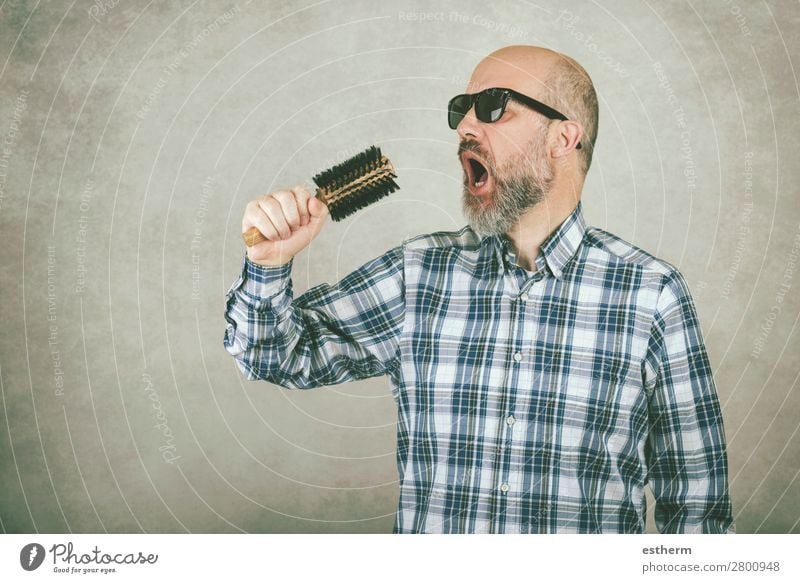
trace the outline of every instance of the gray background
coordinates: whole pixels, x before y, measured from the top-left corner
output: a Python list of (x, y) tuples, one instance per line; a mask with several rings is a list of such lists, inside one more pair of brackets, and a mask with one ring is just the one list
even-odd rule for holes
[(332, 224), (295, 260), (296, 293), (322, 282), (333, 282), (409, 235), (463, 226), (455, 135), (445, 126), (446, 99), (462, 90), (476, 62), (492, 49), (518, 43), (548, 46), (578, 58), (594, 78), (601, 107), (598, 148), (583, 197), (588, 220), (681, 267), (696, 299), (723, 408), (730, 453), (730, 475), (738, 532), (800, 532), (798, 345), (800, 225), (798, 182), (798, 5), (794, 2), (564, 2), (539, 5), (524, 1), (382, 2), (371, 1), (97, 2), (6, 2), (0, 4), (0, 202), (3, 335), (0, 341), (0, 527), (7, 532), (389, 532), (396, 504), (395, 409), (386, 378), (299, 393), (244, 381), (222, 345), (224, 293), (240, 271), (244, 251), (238, 232), (245, 203), (256, 196), (295, 183), (375, 142), (397, 165), (402, 191), (342, 223)]

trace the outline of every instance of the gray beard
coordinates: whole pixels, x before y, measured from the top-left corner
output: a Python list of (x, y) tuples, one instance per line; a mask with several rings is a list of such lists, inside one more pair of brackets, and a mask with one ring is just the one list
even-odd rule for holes
[[(552, 172), (542, 152), (538, 152), (539, 148), (532, 144), (529, 152), (515, 160), (498, 172), (492, 167), (495, 183), (495, 191), (489, 205), (481, 209), (481, 200), (471, 194), (465, 184), (463, 191), (462, 210), (471, 228), (481, 236), (500, 235), (508, 232), (526, 211), (543, 201), (549, 193), (553, 180)], [(530, 160), (534, 160), (536, 168), (530, 168)]]

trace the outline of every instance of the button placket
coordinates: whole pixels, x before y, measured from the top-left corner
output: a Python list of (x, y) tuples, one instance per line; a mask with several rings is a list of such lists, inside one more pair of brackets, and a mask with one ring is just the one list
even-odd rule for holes
[(517, 422), (512, 412), (515, 410), (517, 396), (512, 387), (519, 386), (520, 375), (525, 369), (519, 366), (524, 362), (526, 353), (525, 332), (528, 310), (527, 302), (533, 299), (529, 292), (531, 282), (529, 277), (524, 276), (522, 270), (512, 270), (511, 276), (507, 281), (508, 285), (506, 298), (510, 299), (510, 308), (511, 314), (509, 336), (510, 358), (505, 380), (506, 394), (499, 411), (497, 444), (493, 451), (493, 457), (496, 479), (495, 486), (497, 495), (501, 497), (505, 508), (509, 508), (516, 503), (516, 494), (512, 487), (518, 478), (515, 472), (506, 462), (506, 456), (513, 448), (514, 436), (513, 425)]

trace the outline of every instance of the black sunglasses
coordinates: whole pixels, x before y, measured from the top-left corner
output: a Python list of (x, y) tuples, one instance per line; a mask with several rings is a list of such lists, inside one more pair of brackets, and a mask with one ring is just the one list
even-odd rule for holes
[[(475, 114), (478, 120), (485, 123), (494, 123), (502, 117), (509, 99), (512, 99), (540, 113), (550, 119), (566, 121), (567, 117), (558, 111), (543, 103), (513, 90), (505, 88), (489, 88), (474, 94), (463, 94), (453, 97), (448, 104), (448, 122), (451, 129), (455, 130), (474, 104)], [(576, 148), (581, 149), (580, 141)]]

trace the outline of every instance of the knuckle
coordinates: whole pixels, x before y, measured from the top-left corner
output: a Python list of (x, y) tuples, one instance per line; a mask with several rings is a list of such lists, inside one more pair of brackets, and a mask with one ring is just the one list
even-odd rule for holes
[(276, 200), (280, 202), (284, 202), (291, 198), (291, 193), (286, 191), (278, 191), (273, 194), (273, 195)]
[(278, 202), (271, 195), (269, 198), (265, 198), (261, 203), (261, 208), (265, 211), (273, 211), (280, 206)]
[(309, 192), (306, 188), (302, 186), (297, 186), (293, 191), (296, 197), (299, 198), (304, 199), (310, 197), (310, 193)]

